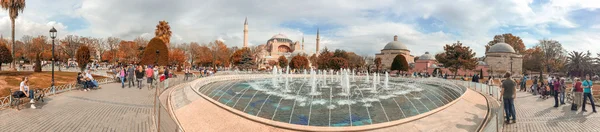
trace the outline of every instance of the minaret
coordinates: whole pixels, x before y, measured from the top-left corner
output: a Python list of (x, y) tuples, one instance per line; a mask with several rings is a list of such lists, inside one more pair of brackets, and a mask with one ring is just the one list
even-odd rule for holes
[(319, 44), (320, 38), (319, 31), (319, 27), (317, 30), (316, 45), (316, 54), (318, 55), (320, 53), (319, 50)]
[(244, 35), (243, 46), (244, 48), (248, 47), (248, 26), (247, 17), (245, 18), (244, 27), (244, 31), (243, 29)]
[(304, 36), (302, 36), (302, 46), (301, 44), (302, 48), (302, 51), (304, 51)]

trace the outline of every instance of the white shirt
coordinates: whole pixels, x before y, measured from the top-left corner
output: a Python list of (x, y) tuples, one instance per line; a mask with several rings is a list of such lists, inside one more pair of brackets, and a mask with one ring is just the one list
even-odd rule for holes
[(26, 84), (25, 86), (25, 82), (23, 80), (20, 84), (20, 91), (27, 92), (28, 92), (29, 88)]
[(90, 79), (90, 80), (94, 80), (93, 76), (89, 73), (86, 73), (86, 77)]

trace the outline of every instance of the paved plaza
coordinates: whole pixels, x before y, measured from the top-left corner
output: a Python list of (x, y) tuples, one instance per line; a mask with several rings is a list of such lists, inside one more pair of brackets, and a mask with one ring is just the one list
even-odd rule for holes
[(504, 125), (504, 131), (513, 132), (564, 132), (568, 131), (579, 132), (596, 132), (600, 131), (600, 115), (597, 113), (591, 113), (592, 110), (588, 104), (587, 108), (588, 112), (582, 112), (579, 110), (576, 112), (570, 110), (570, 104), (568, 103), (557, 108), (553, 107), (555, 99), (551, 98), (544, 100), (529, 93), (522, 92), (518, 92), (515, 102), (517, 123), (515, 124)]
[(46, 102), (42, 103), (37, 103), (37, 109), (29, 109), (29, 105), (19, 111), (11, 109), (0, 110), (0, 131), (6, 132), (21, 131), (54, 131), (58, 132), (62, 131), (75, 132), (102, 131), (141, 132), (154, 131), (152, 116), (154, 89), (150, 90), (146, 88), (141, 89), (133, 88), (121, 88), (119, 83), (102, 84), (102, 89), (89, 91), (73, 91), (46, 98)]

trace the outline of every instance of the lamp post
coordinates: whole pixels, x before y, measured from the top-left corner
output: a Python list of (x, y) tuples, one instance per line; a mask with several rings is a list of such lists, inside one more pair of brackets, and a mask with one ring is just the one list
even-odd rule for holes
[(52, 39), (52, 74), (51, 87), (54, 92), (54, 87), (55, 83), (54, 78), (54, 72), (55, 58), (55, 54), (54, 56), (55, 50), (55, 39), (57, 35), (57, 30), (53, 27), (49, 30), (50, 36)]

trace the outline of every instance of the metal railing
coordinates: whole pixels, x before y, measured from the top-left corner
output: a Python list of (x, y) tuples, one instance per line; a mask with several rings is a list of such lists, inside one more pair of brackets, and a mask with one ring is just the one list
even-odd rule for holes
[[(172, 132), (179, 132), (183, 131), (179, 124), (171, 113), (172, 111), (169, 104), (170, 103), (168, 94), (171, 94), (166, 90), (179, 87), (183, 87), (188, 86), (187, 82), (194, 81), (197, 77), (193, 74), (185, 81), (185, 75), (177, 75), (177, 77), (170, 78), (164, 81), (157, 83), (157, 87), (154, 100), (153, 111), (153, 115), (155, 126), (157, 131)], [(163, 93), (168, 95), (162, 97), (159, 95), (163, 95)]]
[(484, 132), (498, 132), (503, 130), (504, 118), (504, 113), (503, 104), (500, 95), (500, 88), (497, 86), (490, 85), (479, 83), (466, 81), (456, 80), (452, 80), (457, 84), (462, 85), (472, 90), (482, 94), (486, 98), (488, 106), (488, 112), (484, 121), (483, 125), (477, 131)]

